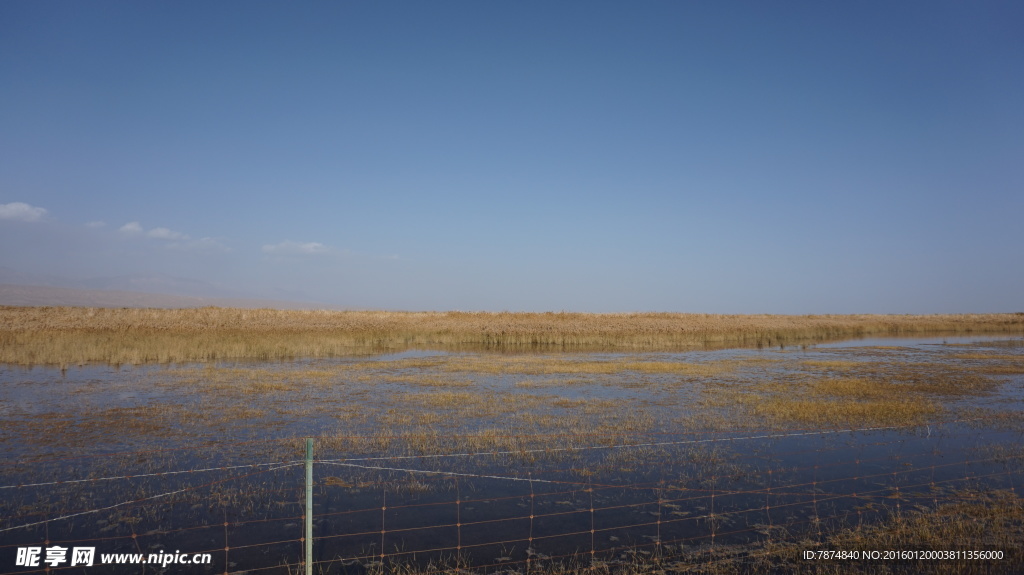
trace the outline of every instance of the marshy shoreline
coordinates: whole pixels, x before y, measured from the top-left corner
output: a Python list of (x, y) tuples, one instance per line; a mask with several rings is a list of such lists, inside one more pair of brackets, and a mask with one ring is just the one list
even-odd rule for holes
[(421, 348), (455, 351), (661, 351), (792, 346), (868, 337), (1007, 334), (1024, 334), (1024, 313), (919, 315), (734, 315), (662, 313), (622, 313), (600, 314), (574, 313), (325, 311), (219, 308), (179, 309), (134, 309), (1, 306), (0, 311), (0, 363), (23, 365), (69, 365), (89, 363), (134, 364), (244, 359), (269, 360), (333, 357), (356, 353)]

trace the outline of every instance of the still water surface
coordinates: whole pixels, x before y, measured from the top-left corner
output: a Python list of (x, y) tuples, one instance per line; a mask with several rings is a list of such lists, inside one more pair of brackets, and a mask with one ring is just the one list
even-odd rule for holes
[[(521, 570), (559, 560), (628, 562), (663, 553), (686, 557), (713, 548), (740, 559), (774, 539), (825, 540), (831, 532), (961, 500), (969, 493), (1008, 491), (1020, 497), (1024, 350), (1018, 337), (864, 339), (803, 348), (631, 354), (606, 353), (517, 355), (497, 360), (483, 354), (413, 351), (384, 355), (272, 363), (228, 362), (206, 365), (46, 368), (0, 367), (0, 447), (8, 464), (0, 472), (0, 573), (26, 571), (13, 565), (16, 547), (57, 542), (97, 546), (97, 552), (210, 551), (214, 562), (207, 571), (294, 572), (301, 557), (303, 498), (302, 437), (317, 437), (314, 482), (315, 558), (326, 572), (360, 572), (381, 562), (421, 565), (458, 554), (491, 570)], [(931, 395), (908, 395), (906, 401), (929, 401), (938, 406), (928, 417), (904, 421), (840, 419), (824, 422), (759, 415), (757, 402), (806, 393), (820, 377), (832, 381), (884, 370), (912, 370), (915, 386), (953, 376), (988, 382), (968, 394), (943, 388)], [(686, 364), (687, 369), (657, 371), (652, 364)], [(136, 568), (107, 567), (112, 572), (138, 572)], [(617, 361), (633, 368), (604, 369)]]

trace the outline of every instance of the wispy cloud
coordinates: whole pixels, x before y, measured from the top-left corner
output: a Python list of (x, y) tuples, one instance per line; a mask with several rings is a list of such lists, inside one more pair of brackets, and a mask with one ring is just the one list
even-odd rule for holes
[(157, 227), (146, 231), (139, 222), (135, 221), (124, 224), (119, 230), (120, 232), (131, 235), (138, 235), (145, 234), (146, 237), (163, 240), (172, 241), (181, 241), (190, 239), (189, 235), (163, 227)]
[(34, 206), (21, 202), (14, 202), (6, 204), (0, 204), (0, 219), (19, 220), (29, 222), (34, 222), (39, 220), (47, 214), (47, 210), (43, 208)]
[(334, 249), (319, 242), (306, 242), (304, 243), (287, 240), (276, 244), (270, 244), (262, 246), (262, 251), (267, 254), (274, 255), (309, 255), (328, 254), (334, 252)]
[(189, 238), (187, 235), (180, 232), (174, 231), (164, 227), (158, 227), (152, 229), (147, 232), (146, 236), (153, 238), (169, 240), (184, 240)]
[(198, 252), (211, 253), (229, 253), (234, 250), (217, 238), (209, 237), (204, 237), (199, 239), (179, 242), (174, 242), (167, 245), (170, 248), (185, 250), (193, 250)]

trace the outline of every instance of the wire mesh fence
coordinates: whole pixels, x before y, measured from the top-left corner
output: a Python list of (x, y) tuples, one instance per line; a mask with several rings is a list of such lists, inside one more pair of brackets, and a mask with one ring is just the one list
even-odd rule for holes
[[(535, 436), (504, 439), (489, 449), (469, 436), (444, 438), (473, 449), (431, 450), (405, 442), (369, 442), (367, 437), (317, 437), (311, 488), (306, 483), (301, 439), (15, 462), (6, 469), (0, 491), (4, 514), (0, 530), (0, 573), (68, 572), (155, 573), (305, 573), (305, 495), (312, 493), (312, 553), (309, 564), (313, 573), (439, 572), (733, 572), (818, 569), (823, 552), (846, 552), (844, 568), (867, 568), (874, 564), (913, 566), (959, 565), (991, 571), (1019, 572), (1022, 522), (1020, 503), (1024, 438), (1019, 430), (993, 430), (965, 420), (924, 426), (770, 431), (699, 431), (606, 436)], [(972, 558), (937, 558), (934, 552), (985, 552)], [(933, 555), (865, 556), (872, 552), (929, 552)]]

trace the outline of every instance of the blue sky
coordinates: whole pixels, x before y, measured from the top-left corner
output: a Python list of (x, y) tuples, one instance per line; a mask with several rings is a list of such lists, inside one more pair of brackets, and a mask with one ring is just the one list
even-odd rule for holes
[(1024, 186), (1024, 5), (1014, 2), (277, 2), (94, 3), (7, 1), (0, 8), (0, 265), (17, 272), (79, 278), (156, 273), (199, 280), (245, 295), (300, 298), (359, 308), (465, 310), (673, 311), (727, 313), (911, 313), (1024, 311)]

